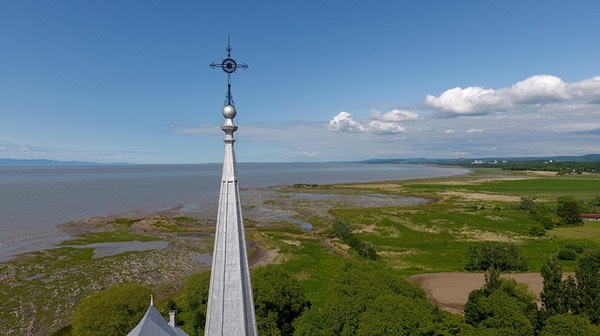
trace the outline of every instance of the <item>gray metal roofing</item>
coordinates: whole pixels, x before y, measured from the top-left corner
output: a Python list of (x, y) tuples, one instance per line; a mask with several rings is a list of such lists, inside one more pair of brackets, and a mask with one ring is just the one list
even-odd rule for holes
[(140, 322), (127, 336), (188, 336), (184, 331), (179, 328), (173, 328), (168, 324), (153, 304), (150, 307)]

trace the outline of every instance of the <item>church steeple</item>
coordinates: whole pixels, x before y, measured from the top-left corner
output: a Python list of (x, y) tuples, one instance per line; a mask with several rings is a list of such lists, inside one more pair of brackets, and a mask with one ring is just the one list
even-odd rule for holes
[[(258, 336), (248, 261), (244, 227), (242, 215), (238, 179), (237, 167), (234, 148), (234, 133), (238, 128), (233, 121), (237, 113), (231, 94), (231, 74), (235, 72), (238, 67), (237, 63), (231, 56), (231, 48), (229, 43), (227, 49), (228, 55), (221, 64), (211, 63), (212, 68), (220, 67), (228, 74), (228, 89), (224, 107), (222, 112), (226, 122), (220, 127), (225, 133), (225, 149), (213, 255), (205, 328), (205, 336), (254, 336)], [(248, 67), (244, 62), (240, 67), (244, 69)]]

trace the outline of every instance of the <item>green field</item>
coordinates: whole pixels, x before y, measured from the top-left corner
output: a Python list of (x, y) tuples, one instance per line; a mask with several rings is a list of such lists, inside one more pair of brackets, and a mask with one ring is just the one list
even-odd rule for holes
[[(600, 248), (600, 223), (589, 222), (582, 226), (558, 227), (547, 231), (545, 236), (537, 237), (530, 234), (531, 227), (539, 224), (529, 216), (528, 211), (518, 209), (521, 197), (529, 197), (553, 207), (559, 197), (569, 195), (585, 202), (600, 196), (600, 177), (596, 175), (550, 176), (538, 176), (513, 172), (507, 173), (494, 169), (479, 169), (469, 176), (408, 181), (313, 187), (315, 193), (321, 191), (351, 193), (357, 191), (391, 195), (408, 195), (432, 198), (437, 201), (427, 205), (404, 207), (350, 208), (329, 210), (330, 214), (351, 224), (355, 236), (374, 245), (383, 262), (405, 275), (429, 272), (463, 271), (467, 260), (467, 254), (470, 247), (482, 241), (498, 241), (516, 244), (528, 260), (529, 272), (538, 272), (548, 256), (554, 256), (569, 243), (577, 243), (589, 250)], [(320, 228), (311, 235), (298, 234), (304, 238), (302, 248), (291, 249), (286, 246), (287, 259), (283, 266), (297, 274), (315, 274), (310, 279), (304, 281), (307, 292), (311, 298), (319, 297), (317, 291), (327, 285), (328, 275), (340, 265), (340, 259), (361, 257), (351, 251), (345, 254), (334, 252), (324, 241), (328, 240), (335, 246), (344, 245), (329, 237), (327, 228)], [(266, 234), (273, 239), (273, 244), (281, 246), (276, 227)], [(573, 271), (576, 261), (558, 261), (566, 271)]]

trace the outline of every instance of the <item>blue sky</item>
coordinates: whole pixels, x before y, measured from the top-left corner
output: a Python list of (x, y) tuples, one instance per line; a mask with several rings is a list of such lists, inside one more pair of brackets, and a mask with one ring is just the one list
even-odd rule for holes
[(226, 74), (207, 65), (226, 57), (227, 35), (231, 34), (232, 56), (250, 67), (233, 75), (232, 87), (238, 113), (236, 150), (239, 162), (320, 161), (410, 157), (447, 158), (501, 156), (576, 155), (600, 152), (600, 45), (598, 41), (600, 1), (235, 1), (223, 2), (169, 1), (20, 1), (0, 1), (0, 158), (19, 158), (142, 163), (195, 163), (223, 161), (222, 109), (226, 88)]

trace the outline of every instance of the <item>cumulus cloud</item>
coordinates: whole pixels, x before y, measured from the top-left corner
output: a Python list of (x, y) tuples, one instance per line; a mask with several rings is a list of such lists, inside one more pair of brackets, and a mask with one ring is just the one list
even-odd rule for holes
[(333, 131), (351, 133), (363, 133), (386, 134), (396, 134), (404, 132), (405, 128), (399, 123), (404, 122), (420, 121), (420, 115), (415, 112), (394, 109), (385, 113), (375, 110), (370, 110), (370, 118), (366, 120), (357, 119), (347, 112), (341, 112), (330, 120), (328, 125), (328, 129)]
[(493, 89), (486, 89), (479, 87), (469, 87), (464, 89), (457, 87), (447, 90), (438, 97), (430, 95), (426, 96), (426, 103), (433, 107), (443, 111), (459, 114), (479, 114), (510, 107), (510, 102), (506, 100)]
[(447, 90), (439, 96), (428, 95), (425, 101), (428, 105), (440, 111), (456, 115), (481, 115), (522, 106), (581, 100), (588, 103), (596, 104), (600, 103), (600, 76), (573, 83), (566, 83), (556, 76), (546, 75), (535, 75), (508, 87), (496, 89), (483, 88), (478, 86), (463, 88), (458, 87)]
[[(267, 154), (251, 160), (313, 161), (358, 160), (371, 158), (422, 157), (440, 158), (449, 157), (524, 156), (579, 155), (600, 152), (600, 76), (573, 83), (566, 83), (554, 76), (541, 75), (531, 77), (507, 87), (495, 89), (471, 87), (464, 89), (452, 89), (442, 94), (447, 101), (435, 100), (441, 105), (423, 113), (395, 109), (364, 111), (354, 114), (344, 111), (323, 122), (296, 122), (273, 124), (244, 124), (237, 133), (240, 146), (245, 146), (240, 152), (240, 156), (249, 155), (249, 148), (259, 148)], [(177, 133), (218, 140), (224, 136), (218, 125), (202, 125), (195, 128), (177, 129)], [(443, 111), (442, 107), (447, 107), (450, 115), (464, 114), (469, 116), (462, 118), (438, 118), (435, 112)], [(451, 104), (454, 98), (456, 105)]]
[(355, 120), (351, 114), (347, 112), (340, 112), (338, 115), (333, 117), (329, 122), (328, 127), (330, 130), (344, 132), (354, 133), (358, 133), (365, 132), (366, 128), (359, 122)]
[[(505, 98), (515, 104), (534, 104), (552, 101), (558, 101), (568, 99), (571, 97), (567, 92), (567, 84), (557, 77), (549, 75), (535, 75), (513, 85), (508, 91)], [(501, 92), (502, 90), (497, 91)]]

